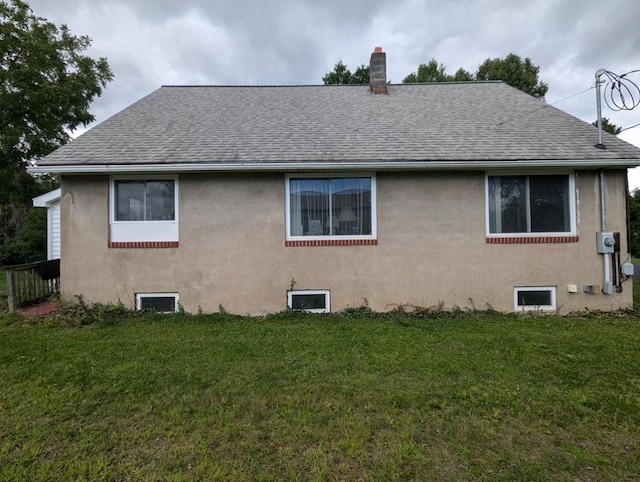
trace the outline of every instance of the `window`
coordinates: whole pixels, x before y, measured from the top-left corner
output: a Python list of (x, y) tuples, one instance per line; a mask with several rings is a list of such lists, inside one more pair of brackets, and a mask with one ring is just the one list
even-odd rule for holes
[(295, 310), (300, 310), (317, 313), (326, 313), (330, 312), (330, 290), (296, 290), (287, 292), (288, 302), (288, 308)]
[(178, 182), (177, 177), (170, 177), (132, 178), (119, 178), (111, 180), (110, 227), (110, 242), (178, 242)]
[(375, 203), (375, 177), (370, 175), (358, 177), (287, 177), (287, 239), (374, 239), (376, 234)]
[(518, 287), (514, 288), (514, 309), (517, 311), (539, 311), (556, 310), (556, 287), (552, 286), (547, 286), (545, 287)]
[(155, 180), (151, 181), (137, 180), (115, 180), (116, 221), (144, 221), (175, 220), (175, 180)]
[(574, 187), (573, 176), (566, 174), (558, 175), (531, 175), (487, 176), (488, 230), (489, 234), (530, 233), (573, 233), (575, 221)]
[(136, 306), (137, 310), (150, 310), (165, 313), (177, 312), (178, 308), (178, 293), (136, 293)]

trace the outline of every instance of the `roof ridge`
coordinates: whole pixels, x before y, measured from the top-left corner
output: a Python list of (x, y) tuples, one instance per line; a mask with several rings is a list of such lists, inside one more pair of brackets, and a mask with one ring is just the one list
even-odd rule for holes
[[(315, 87), (344, 88), (369, 87), (369, 84), (235, 84), (171, 84), (161, 85), (162, 88), (310, 88)], [(485, 84), (499, 84), (504, 82), (500, 80), (481, 80), (479, 81), (461, 81), (439, 82), (394, 83), (387, 85), (395, 87), (402, 86), (446, 85)]]

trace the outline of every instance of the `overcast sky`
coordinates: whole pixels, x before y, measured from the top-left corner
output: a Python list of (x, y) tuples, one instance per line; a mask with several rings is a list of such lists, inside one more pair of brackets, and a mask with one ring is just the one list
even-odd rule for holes
[[(473, 72), (485, 58), (503, 57), (511, 52), (530, 58), (540, 69), (540, 78), (549, 85), (546, 101), (590, 123), (597, 117), (593, 75), (600, 67), (620, 75), (640, 67), (640, 1), (629, 0), (325, 0), (27, 0), (36, 14), (56, 23), (68, 25), (74, 35), (87, 35), (94, 40), (89, 55), (106, 57), (116, 77), (91, 110), (99, 123), (162, 85), (229, 85), (322, 84), (321, 79), (340, 59), (352, 69), (367, 63), (374, 46), (382, 46), (387, 55), (388, 79), (398, 84), (420, 64), (434, 58), (445, 65), (449, 74), (461, 67)], [(640, 106), (631, 112), (612, 112), (605, 107), (603, 115), (624, 128), (640, 123)], [(640, 126), (623, 132), (620, 137), (640, 147)], [(630, 175), (631, 187), (640, 187), (640, 171)], [(640, 85), (640, 72), (629, 77)], [(556, 104), (560, 100), (584, 91), (588, 91)]]

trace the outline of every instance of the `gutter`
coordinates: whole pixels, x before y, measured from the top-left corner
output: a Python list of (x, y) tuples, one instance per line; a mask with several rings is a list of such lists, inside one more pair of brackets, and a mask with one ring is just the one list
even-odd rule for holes
[(545, 160), (473, 161), (370, 161), (360, 162), (354, 161), (340, 162), (336, 161), (320, 162), (245, 162), (217, 163), (165, 163), (143, 164), (91, 164), (30, 166), (26, 170), (32, 174), (105, 174), (153, 172), (274, 172), (315, 171), (438, 171), (458, 170), (462, 171), (477, 170), (527, 169), (578, 168), (624, 168), (640, 166), (640, 159), (614, 159), (608, 160), (598, 159), (570, 160)]

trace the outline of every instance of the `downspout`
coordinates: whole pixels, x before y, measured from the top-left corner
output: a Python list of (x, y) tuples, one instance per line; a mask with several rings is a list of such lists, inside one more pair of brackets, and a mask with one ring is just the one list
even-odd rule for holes
[(606, 197), (605, 199), (606, 193), (606, 181), (604, 171), (602, 168), (599, 172), (599, 180), (600, 196), (601, 204), (600, 208), (601, 226), (601, 231), (606, 231)]
[[(604, 234), (606, 231), (606, 185), (605, 171), (601, 169), (599, 172), (600, 198), (601, 204), (601, 235), (605, 244), (607, 242), (603, 239), (608, 236)], [(602, 291), (605, 294), (613, 294), (613, 285), (611, 279), (611, 253), (606, 252), (603, 253), (604, 267), (604, 277)]]
[[(598, 69), (595, 74), (597, 116), (598, 142), (595, 147), (599, 149), (607, 149), (603, 143), (602, 120), (601, 93), (601, 82), (600, 77), (605, 73), (605, 69)], [(604, 238), (607, 224), (606, 209), (606, 181), (604, 169), (600, 169), (599, 174), (600, 206), (601, 228), (601, 233), (596, 234), (600, 239)], [(602, 252), (604, 263), (604, 277), (602, 291), (605, 294), (613, 294), (613, 287), (611, 279), (611, 252)]]

